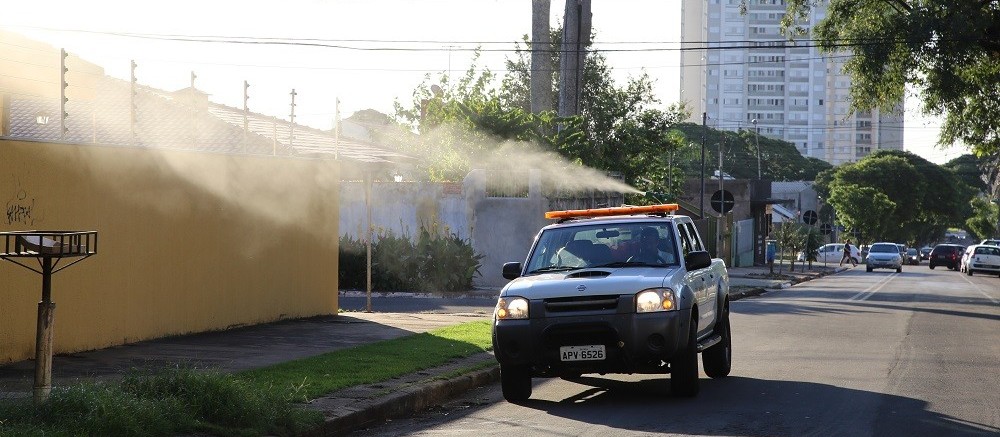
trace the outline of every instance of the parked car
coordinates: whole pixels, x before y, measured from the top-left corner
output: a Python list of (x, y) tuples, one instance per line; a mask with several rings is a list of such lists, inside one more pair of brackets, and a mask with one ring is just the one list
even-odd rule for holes
[(903, 257), (900, 253), (899, 247), (896, 243), (881, 242), (871, 244), (866, 264), (866, 271), (871, 272), (876, 268), (884, 268), (895, 269), (897, 273), (902, 273)]
[(960, 266), (960, 259), (965, 246), (954, 244), (938, 244), (932, 251), (929, 260), (929, 268), (933, 269), (937, 266), (944, 266), (950, 269), (958, 270)]
[(929, 259), (932, 248), (928, 246), (925, 246), (920, 249), (920, 256), (921, 260), (925, 260)]
[(909, 248), (906, 252), (906, 258), (907, 264), (914, 265), (919, 265), (921, 260), (920, 254), (918, 250), (914, 248)]
[(986, 245), (971, 245), (967, 251), (968, 255), (963, 258), (963, 269), (970, 277), (975, 272), (983, 272), (996, 274), (1000, 275), (1000, 246)]
[[(830, 243), (822, 246), (817, 250), (816, 263), (839, 263), (843, 257), (843, 253), (844, 243)], [(860, 262), (860, 256), (858, 252), (857, 246), (852, 244), (852, 257), (855, 263)], [(806, 253), (803, 251), (798, 254), (797, 259), (798, 262), (806, 262)]]

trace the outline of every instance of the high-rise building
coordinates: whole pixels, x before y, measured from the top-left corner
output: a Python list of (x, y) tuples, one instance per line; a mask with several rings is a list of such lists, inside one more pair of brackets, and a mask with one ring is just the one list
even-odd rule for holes
[[(792, 142), (804, 156), (822, 159), (835, 165), (858, 160), (878, 149), (903, 149), (903, 102), (892, 111), (858, 112), (849, 116), (849, 91), (851, 80), (841, 69), (850, 55), (849, 51), (833, 54), (820, 52), (808, 35), (798, 36), (791, 42), (781, 34), (780, 24), (787, 7), (785, 0), (746, 0), (746, 13), (740, 11), (741, 0), (683, 0), (682, 8), (681, 101), (686, 102), (692, 114), (690, 121), (701, 123), (702, 113), (706, 113), (708, 126), (724, 130), (757, 129), (760, 135)], [(825, 3), (815, 6), (809, 22), (800, 24), (809, 30), (825, 16)]]

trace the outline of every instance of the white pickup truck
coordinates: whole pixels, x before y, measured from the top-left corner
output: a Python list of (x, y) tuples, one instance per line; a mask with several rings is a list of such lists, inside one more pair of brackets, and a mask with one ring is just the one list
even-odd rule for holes
[(501, 367), (501, 384), (504, 397), (511, 402), (521, 402), (531, 397), (533, 377), (577, 377), (586, 373), (669, 373), (671, 392), (678, 396), (696, 396), (699, 388), (698, 353), (703, 352), (704, 371), (712, 379), (728, 376), (731, 366), (731, 337), (728, 294), (729, 280), (724, 261), (711, 258), (690, 217), (673, 215), (677, 204), (661, 205), (548, 212), (545, 217), (559, 221), (540, 230), (524, 264), (514, 261), (503, 265), (503, 277), (513, 280), (502, 289), (494, 314), (492, 337), (495, 355)]

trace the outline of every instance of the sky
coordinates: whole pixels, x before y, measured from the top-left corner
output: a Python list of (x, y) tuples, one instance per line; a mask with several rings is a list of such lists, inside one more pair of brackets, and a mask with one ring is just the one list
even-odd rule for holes
[[(178, 0), (167, 2), (49, 0), (45, 2), (7, 2), (0, 17), (0, 27), (51, 44), (104, 68), (107, 75), (129, 80), (131, 59), (136, 62), (138, 83), (170, 91), (189, 87), (193, 71), (197, 88), (210, 94), (212, 102), (243, 108), (243, 81), (250, 83), (248, 106), (253, 112), (290, 119), (291, 91), (295, 89), (295, 122), (317, 128), (332, 128), (338, 98), (342, 117), (369, 108), (392, 115), (394, 99), (409, 104), (414, 89), (430, 74), (433, 79), (442, 71), (460, 77), (470, 66), (475, 48), (484, 49), (477, 66), (503, 75), (505, 57), (513, 56), (514, 43), (531, 30), (531, 0), (293, 0), (280, 1)], [(654, 80), (654, 93), (664, 107), (679, 100), (679, 52), (671, 50), (680, 39), (680, 0), (592, 0), (593, 22), (598, 48), (648, 50), (604, 52), (619, 83), (645, 72)], [(919, 117), (916, 101), (908, 101), (903, 147), (933, 162), (943, 163), (963, 153), (961, 148), (942, 150), (934, 147), (940, 120)], [(561, 21), (564, 1), (551, 0), (551, 26)], [(267, 39), (290, 41), (291, 45), (260, 44)], [(212, 42), (220, 39), (253, 43)]]

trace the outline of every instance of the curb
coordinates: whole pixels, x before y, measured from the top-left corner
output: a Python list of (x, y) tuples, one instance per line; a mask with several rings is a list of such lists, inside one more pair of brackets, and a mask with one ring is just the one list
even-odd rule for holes
[(833, 271), (826, 273), (822, 273), (815, 276), (809, 276), (781, 283), (773, 287), (757, 287), (729, 294), (730, 300), (734, 301), (749, 297), (757, 296), (772, 290), (781, 290), (790, 288), (794, 285), (815, 279), (839, 273), (840, 273), (849, 269), (846, 267), (836, 267)]
[(368, 402), (363, 402), (340, 416), (327, 417), (322, 425), (313, 430), (300, 434), (304, 436), (338, 436), (371, 425), (391, 419), (408, 416), (432, 406), (439, 405), (471, 389), (490, 384), (499, 380), (500, 373), (499, 365), (444, 380), (415, 385), (386, 396), (381, 397)]

